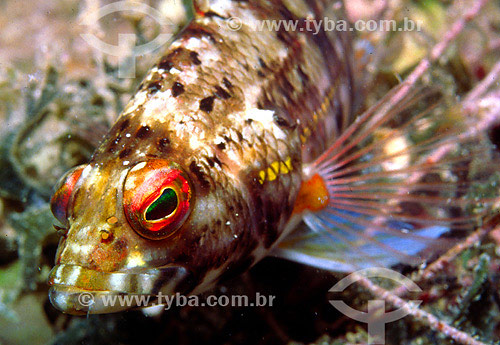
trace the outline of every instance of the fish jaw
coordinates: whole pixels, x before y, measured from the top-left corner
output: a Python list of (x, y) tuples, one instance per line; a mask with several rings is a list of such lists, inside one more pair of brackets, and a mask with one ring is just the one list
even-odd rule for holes
[[(187, 293), (190, 289), (191, 273), (181, 265), (171, 265), (159, 268), (136, 271), (103, 272), (89, 269), (78, 265), (61, 264), (54, 267), (50, 273), (48, 282), (50, 286), (49, 298), (53, 306), (62, 312), (75, 315), (111, 313), (118, 312), (137, 307), (145, 307), (156, 301), (156, 294), (173, 295), (177, 293)], [(137, 296), (137, 298), (130, 298), (124, 300), (122, 296)]]

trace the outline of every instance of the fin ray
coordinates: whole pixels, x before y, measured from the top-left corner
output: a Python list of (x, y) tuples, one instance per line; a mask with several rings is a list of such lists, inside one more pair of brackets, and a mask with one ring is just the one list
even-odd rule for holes
[[(415, 98), (420, 101), (422, 97), (404, 97), (397, 105), (387, 108), (386, 104), (392, 95), (399, 91), (397, 86), (389, 95), (354, 121), (338, 138), (307, 170), (310, 175), (317, 174), (322, 177), (329, 194), (328, 205), (324, 209), (314, 212), (305, 212), (303, 218), (306, 225), (279, 244), (274, 253), (279, 256), (322, 268), (340, 271), (346, 271), (378, 265), (390, 266), (400, 262), (414, 264), (427, 259), (420, 253), (429, 247), (445, 247), (454, 243), (451, 238), (438, 238), (446, 233), (466, 233), (478, 226), (491, 205), (498, 200), (498, 192), (493, 186), (500, 181), (495, 168), (496, 162), (491, 145), (485, 137), (481, 119), (470, 119), (461, 112), (460, 103), (448, 108), (435, 100), (421, 112), (407, 108), (416, 106)], [(378, 110), (388, 108), (385, 113)]]

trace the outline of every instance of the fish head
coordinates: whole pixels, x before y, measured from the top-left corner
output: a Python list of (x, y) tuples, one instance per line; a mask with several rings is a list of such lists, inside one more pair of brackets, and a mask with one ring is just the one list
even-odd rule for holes
[[(64, 232), (56, 256), (56, 264), (49, 278), (51, 302), (60, 310), (70, 313), (94, 313), (118, 311), (134, 306), (106, 306), (98, 299), (111, 294), (154, 294), (161, 290), (168, 293), (183, 292), (182, 283), (188, 281), (190, 274), (185, 266), (167, 260), (169, 246), (192, 210), (193, 191), (187, 175), (180, 166), (161, 159), (154, 159), (136, 164), (132, 168), (91, 164), (75, 168), (63, 178), (59, 188), (52, 198), (51, 207), (54, 215), (62, 225)], [(92, 298), (92, 305), (81, 305), (77, 299), (85, 292)]]
[[(138, 159), (126, 165), (120, 160), (97, 161), (75, 168), (62, 178), (59, 187), (51, 200), (51, 210), (62, 226), (63, 234), (56, 255), (56, 264), (49, 276), (50, 300), (57, 309), (67, 313), (76, 314), (116, 312), (144, 305), (112, 303), (108, 301), (114, 295), (150, 295), (201, 292), (211, 286), (233, 266), (246, 258), (258, 245), (245, 235), (250, 233), (249, 211), (236, 187), (211, 185), (200, 187), (199, 170), (194, 174), (185, 161), (178, 163), (171, 159), (156, 158)], [(246, 268), (254, 262), (245, 260)]]

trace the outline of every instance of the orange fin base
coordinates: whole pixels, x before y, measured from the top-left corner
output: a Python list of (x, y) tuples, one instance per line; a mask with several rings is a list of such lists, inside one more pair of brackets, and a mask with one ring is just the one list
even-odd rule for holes
[(309, 180), (303, 181), (297, 196), (296, 201), (294, 207), (293, 214), (297, 214), (301, 213), (306, 210), (314, 212), (319, 211), (323, 209), (328, 205), (329, 201), (329, 195), (327, 187), (323, 178), (318, 174), (314, 174)]

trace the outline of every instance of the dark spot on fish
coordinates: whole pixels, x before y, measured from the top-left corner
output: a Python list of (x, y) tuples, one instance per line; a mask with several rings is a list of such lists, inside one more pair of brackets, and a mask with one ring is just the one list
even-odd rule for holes
[(237, 131), (236, 134), (238, 138), (238, 139), (239, 142), (243, 142), (244, 139), (242, 134), (240, 133), (242, 132)]
[(151, 95), (152, 95), (161, 90), (162, 86), (162, 85), (160, 81), (156, 81), (151, 83), (150, 83), (147, 88)]
[(193, 174), (197, 177), (199, 184), (199, 185), (202, 189), (206, 189), (210, 187), (210, 183), (207, 178), (205, 174), (200, 167), (195, 161), (192, 161), (190, 165), (189, 164), (189, 168), (192, 174)]
[(225, 76), (223, 79), (223, 83), (226, 88), (228, 89), (232, 89), (233, 85)]
[(226, 148), (226, 146), (224, 142), (220, 142), (222, 143), (218, 143), (216, 146), (221, 150), (225, 150)]
[(151, 132), (150, 127), (146, 125), (147, 126), (143, 126), (136, 132), (135, 136), (140, 139), (144, 139), (150, 136)]
[(300, 18), (299, 18), (292, 13), (287, 7), (282, 4), (278, 9), (278, 11), (281, 15), (284, 18), (288, 20), (300, 20)]
[(178, 82), (174, 82), (173, 86), (172, 87), (172, 93), (173, 97), (176, 97), (183, 93), (184, 93), (185, 90), (183, 84), (182, 84)]
[(283, 88), (289, 92), (293, 91), (294, 90), (294, 86), (289, 82), (288, 77), (287, 79), (285, 75), (282, 79), (281, 77), (281, 83), (283, 84)]
[(206, 159), (210, 167), (214, 167), (215, 165), (215, 163), (213, 159), (209, 157), (206, 158)]
[(264, 61), (259, 57), (258, 59), (260, 67), (260, 68), (257, 72), (257, 74), (261, 77), (265, 77), (266, 75), (266, 73), (264, 71), (268, 69), (268, 67)]
[(115, 152), (116, 147), (121, 139), (121, 134), (118, 134), (118, 135), (115, 139), (111, 141), (111, 140), (109, 141), (108, 152), (113, 153)]
[(500, 125), (495, 125), (491, 127), (492, 128), (488, 131), (488, 135), (493, 144), (496, 146), (496, 150), (499, 151), (500, 149)]
[(237, 200), (236, 203), (236, 208), (240, 210), (244, 209), (244, 205), (243, 207), (241, 200)]
[(214, 96), (210, 96), (205, 98), (200, 101), (199, 109), (208, 113), (210, 113), (213, 109), (214, 101), (215, 97)]
[(190, 54), (191, 61), (196, 65), (200, 65), (201, 63), (201, 59), (200, 61), (199, 56), (197, 52), (191, 51)]
[(278, 126), (286, 128), (292, 128), (296, 126), (293, 126), (285, 119), (275, 114), (273, 115), (273, 119), (278, 125)]
[(249, 119), (251, 118), (247, 119), (246, 118), (245, 123), (250, 125), (253, 121), (253, 119)]
[(130, 148), (126, 148), (120, 152), (119, 157), (121, 159), (125, 158), (131, 154), (132, 150)]
[(214, 156), (213, 159), (215, 162), (217, 164), (222, 167), (222, 163), (217, 156)]
[(170, 140), (167, 138), (162, 138), (158, 140), (158, 149), (163, 152), (167, 151), (167, 148), (168, 150), (170, 144)]
[(257, 101), (257, 105), (258, 109), (273, 109), (273, 108), (276, 104), (277, 103), (273, 100), (271, 100), (271, 97), (268, 91), (264, 90), (260, 97)]
[(178, 48), (173, 51), (174, 52), (169, 53), (166, 57), (162, 58), (162, 59), (158, 65), (159, 70), (160, 69), (169, 70), (173, 67), (175, 66), (174, 60), (179, 58), (178, 57), (184, 52), (185, 48)]
[(206, 157), (206, 159), (210, 167), (214, 167), (216, 164), (220, 166), (222, 166), (222, 164), (219, 159), (215, 156), (213, 157)]
[(261, 67), (261, 68), (266, 69), (267, 69), (267, 67), (266, 63), (262, 60), (263, 59), (259, 57), (258, 60)]
[(216, 89), (215, 94), (218, 98), (223, 99), (227, 99), (231, 97), (231, 95), (225, 90), (221, 87), (220, 86), (216, 86)]
[(158, 69), (162, 69), (167, 71), (171, 69), (174, 65), (172, 61), (171, 61), (166, 58), (163, 58), (158, 65)]
[(281, 30), (283, 31), (278, 31), (276, 35), (278, 39), (284, 43), (285, 43), (286, 46), (292, 46), (295, 40), (294, 39), (289, 32), (285, 31)]
[(120, 131), (123, 131), (128, 128), (130, 123), (129, 119), (125, 119), (120, 123), (119, 127)]
[(306, 85), (309, 81), (310, 79), (308, 75), (303, 71), (300, 65), (298, 66), (297, 67), (297, 71), (302, 84), (302, 85)]

